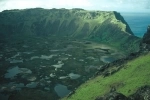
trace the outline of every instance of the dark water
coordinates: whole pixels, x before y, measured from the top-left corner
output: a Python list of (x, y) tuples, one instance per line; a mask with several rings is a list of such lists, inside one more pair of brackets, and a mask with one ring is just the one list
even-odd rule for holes
[(110, 63), (116, 60), (114, 59), (116, 58), (110, 57), (106, 57), (108, 58), (104, 58), (105, 61), (109, 63)]
[[(30, 37), (25, 39), (21, 37), (15, 37), (14, 39), (10, 37), (7, 43), (0, 43), (1, 48), (0, 53), (0, 69), (1, 67), (0, 74), (0, 100), (8, 100), (8, 96), (12, 98), (9, 100), (28, 100), (28, 98), (35, 98), (38, 96), (39, 99), (35, 100), (42, 100), (44, 96), (46, 99), (43, 100), (57, 100), (67, 95), (77, 87), (84, 82), (94, 75), (97, 70), (103, 65), (110, 62), (115, 58), (118, 59), (124, 55), (120, 53), (117, 53), (122, 51), (117, 51), (110, 47), (106, 45), (92, 42), (89, 44), (85, 44), (85, 41), (83, 40), (66, 39), (66, 37), (50, 36), (46, 38), (44, 37)], [(109, 49), (111, 54), (107, 54), (107, 53), (103, 51)], [(100, 48), (100, 50), (97, 50), (96, 46)], [(99, 54), (99, 55), (95, 54), (95, 50)], [(119, 55), (119, 57), (114, 55), (115, 54)], [(113, 56), (114, 58), (110, 57)], [(34, 95), (31, 94), (34, 93)]]
[(68, 87), (60, 84), (57, 84), (54, 89), (59, 97), (63, 97), (70, 93), (71, 91), (66, 88)]
[(150, 13), (121, 13), (121, 14), (129, 25), (134, 34), (139, 37), (143, 37), (143, 36), (146, 31), (148, 25), (150, 25)]

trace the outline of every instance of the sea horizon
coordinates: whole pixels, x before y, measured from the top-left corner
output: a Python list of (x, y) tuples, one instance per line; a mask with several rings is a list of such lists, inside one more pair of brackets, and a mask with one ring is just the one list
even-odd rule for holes
[(124, 18), (126, 22), (127, 22), (135, 36), (142, 37), (144, 37), (142, 36), (146, 33), (147, 29), (147, 26), (150, 25), (150, 19), (149, 21), (150, 16), (150, 12), (121, 12), (121, 14)]

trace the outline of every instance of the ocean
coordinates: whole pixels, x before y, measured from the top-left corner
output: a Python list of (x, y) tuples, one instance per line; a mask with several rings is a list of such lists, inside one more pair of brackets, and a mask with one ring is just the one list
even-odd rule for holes
[(124, 18), (126, 22), (127, 22), (135, 36), (142, 37), (143, 37), (144, 34), (147, 30), (147, 26), (150, 25), (150, 13), (131, 13), (123, 12), (125, 13), (122, 12), (121, 14)]

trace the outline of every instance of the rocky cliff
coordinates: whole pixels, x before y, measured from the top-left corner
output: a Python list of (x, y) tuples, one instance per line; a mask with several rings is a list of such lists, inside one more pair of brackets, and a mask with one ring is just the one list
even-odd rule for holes
[(143, 41), (141, 42), (148, 44), (150, 44), (150, 24), (147, 28), (147, 32), (145, 33), (143, 37)]
[(65, 9), (52, 9), (48, 10), (40, 8), (35, 8), (37, 9), (14, 10), (0, 12), (0, 33), (2, 37), (7, 37), (7, 35), (19, 34), (24, 35), (48, 36), (50, 35), (63, 36), (73, 37), (74, 38), (87, 39), (101, 42), (106, 43), (110, 45), (116, 46), (118, 48), (122, 49), (126, 48), (126, 51), (133, 52), (138, 50), (138, 48), (137, 44), (139, 43), (140, 39), (134, 36), (131, 30), (126, 22), (120, 14), (116, 12), (96, 11), (88, 11), (81, 9), (69, 9), (71, 10)]

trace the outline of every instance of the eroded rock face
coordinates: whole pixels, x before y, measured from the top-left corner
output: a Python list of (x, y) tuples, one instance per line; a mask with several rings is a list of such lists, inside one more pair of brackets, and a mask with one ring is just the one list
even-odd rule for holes
[(149, 51), (150, 49), (150, 24), (147, 28), (147, 31), (144, 35), (142, 41), (140, 45), (140, 51), (143, 51), (141, 52), (145, 51)]
[(136, 93), (129, 97), (130, 99), (131, 100), (150, 100), (150, 86), (143, 86), (145, 87), (141, 87)]
[(146, 86), (142, 87), (135, 92), (137, 93), (133, 93), (135, 94), (128, 96), (130, 97), (127, 97), (124, 95), (120, 93), (118, 93), (115, 91), (113, 91), (107, 94), (103, 97), (98, 97), (94, 100), (150, 100), (150, 86)]
[(128, 98), (122, 94), (120, 93), (115, 92), (111, 92), (106, 95), (106, 96), (95, 99), (96, 100), (128, 100)]
[(114, 92), (110, 93), (106, 96), (107, 97), (102, 100), (127, 100), (127, 97), (120, 93)]
[(147, 32), (144, 34), (143, 39), (143, 43), (150, 44), (150, 24), (147, 28)]

